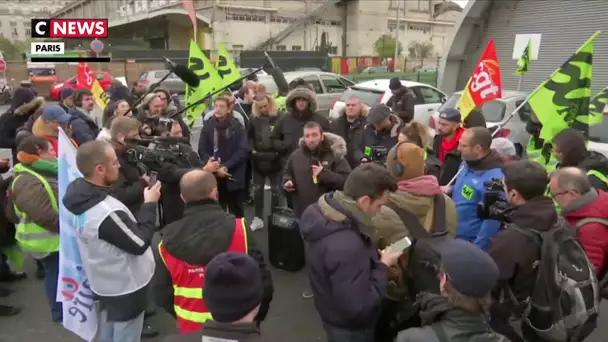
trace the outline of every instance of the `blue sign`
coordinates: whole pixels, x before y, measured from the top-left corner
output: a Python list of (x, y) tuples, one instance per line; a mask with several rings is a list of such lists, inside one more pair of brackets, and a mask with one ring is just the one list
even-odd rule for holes
[(96, 53), (100, 53), (103, 51), (104, 47), (104, 46), (103, 42), (97, 39), (96, 39), (92, 41), (90, 45), (91, 50)]

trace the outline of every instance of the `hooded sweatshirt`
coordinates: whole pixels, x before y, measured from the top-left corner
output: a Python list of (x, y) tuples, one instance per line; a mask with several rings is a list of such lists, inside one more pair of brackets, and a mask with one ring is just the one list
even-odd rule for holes
[(486, 192), (486, 187), (483, 183), (495, 179), (503, 179), (504, 177), (502, 170), (503, 161), (499, 154), (493, 150), (490, 150), (489, 154), (479, 160), (473, 161), (465, 161), (460, 167), (464, 169), (458, 176), (453, 187), (452, 193), (452, 197), (456, 205), (458, 216), (458, 230), (457, 237), (474, 243), (484, 250), (488, 248), (491, 239), (496, 233), (500, 226), (500, 221), (479, 218), (477, 214), (477, 204), (482, 201)]

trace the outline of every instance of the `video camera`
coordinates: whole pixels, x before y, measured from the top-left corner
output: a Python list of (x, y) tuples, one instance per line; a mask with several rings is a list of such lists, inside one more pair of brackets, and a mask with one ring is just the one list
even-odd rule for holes
[(364, 151), (365, 159), (366, 157), (369, 161), (374, 162), (383, 166), (385, 165), (388, 154), (389, 149), (383, 146), (366, 146)]
[(508, 222), (508, 218), (505, 216), (509, 205), (504, 196), (504, 188), (502, 180), (498, 178), (492, 178), (492, 179), (484, 182), (485, 192), (482, 199), (477, 206), (477, 214), (479, 218), (497, 220), (503, 222)]
[(181, 137), (170, 137), (154, 137), (147, 139), (130, 139), (127, 141), (128, 147), (126, 151), (127, 161), (133, 164), (145, 166), (146, 169), (155, 169), (161, 167), (166, 163), (171, 163), (177, 165), (184, 164), (184, 160), (189, 164), (193, 163), (194, 159), (198, 160), (198, 155), (194, 156), (192, 150), (183, 148), (184, 144), (188, 144), (187, 138)]

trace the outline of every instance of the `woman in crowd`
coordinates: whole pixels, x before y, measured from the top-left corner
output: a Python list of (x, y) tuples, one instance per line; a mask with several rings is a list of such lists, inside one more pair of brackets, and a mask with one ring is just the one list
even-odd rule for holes
[(123, 116), (132, 117), (133, 113), (129, 111), (130, 105), (126, 100), (119, 100), (109, 104), (104, 111), (102, 120), (103, 124), (103, 128), (98, 135), (97, 140), (110, 140), (111, 138), (109, 129), (112, 121), (115, 117)]
[(414, 120), (400, 128), (398, 140), (400, 142), (410, 142), (415, 144), (425, 150), (425, 155), (424, 155), (426, 167), (426, 174), (435, 176), (438, 180), (441, 172), (441, 163), (437, 157), (433, 155), (429, 148), (431, 138), (429, 132), (428, 127), (420, 121)]

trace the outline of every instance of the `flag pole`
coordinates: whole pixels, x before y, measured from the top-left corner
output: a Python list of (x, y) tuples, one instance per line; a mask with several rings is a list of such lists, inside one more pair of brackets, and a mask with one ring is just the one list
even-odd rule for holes
[(524, 75), (525, 74), (521, 74), (519, 78), (517, 89), (517, 92), (520, 92), (523, 85)]

